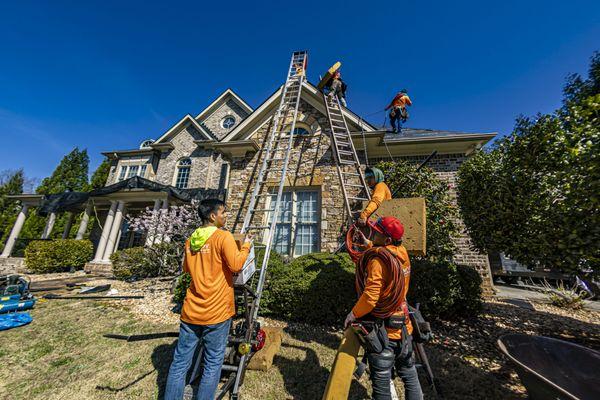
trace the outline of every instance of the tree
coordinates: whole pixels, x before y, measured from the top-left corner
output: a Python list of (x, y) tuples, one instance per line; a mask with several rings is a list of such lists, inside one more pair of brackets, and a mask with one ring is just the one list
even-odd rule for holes
[[(62, 193), (68, 190), (75, 191), (85, 191), (88, 187), (88, 180), (89, 158), (86, 149), (81, 150), (77, 147), (64, 157), (50, 176), (42, 180), (41, 184), (36, 188), (36, 193), (41, 194), (51, 194)], [(46, 224), (46, 218), (39, 216), (33, 210), (25, 223), (22, 232), (22, 238), (36, 239), (40, 237)], [(67, 217), (63, 215), (57, 218), (52, 233), (51, 238), (61, 238)]]
[(513, 133), (499, 142), (491, 151), (481, 153), (464, 163), (459, 172), (459, 203), (467, 228), (474, 239), (474, 244), (481, 250), (501, 251), (525, 265), (551, 267), (570, 272), (593, 268), (598, 273), (600, 261), (600, 143), (600, 56), (598, 52), (592, 57), (588, 79), (575, 75), (569, 76), (564, 90), (563, 107), (550, 115), (539, 114), (534, 118), (518, 117)]
[(106, 157), (95, 171), (91, 177), (90, 182), (88, 186), (88, 190), (92, 190), (104, 187), (107, 181), (110, 170), (110, 161)]
[(16, 218), (16, 216), (20, 207), (17, 201), (8, 199), (7, 196), (11, 195), (20, 194), (23, 192), (23, 187), (25, 179), (23, 170), (22, 169), (15, 171), (11, 171), (9, 170), (0, 172), (0, 251), (3, 249), (5, 242), (9, 235)]
[(433, 170), (429, 168), (423, 168), (417, 172), (416, 167), (406, 162), (382, 162), (377, 165), (385, 174), (387, 183), (393, 193), (402, 185), (401, 189), (402, 197), (424, 197), (426, 201), (427, 226), (426, 227), (427, 257), (433, 259), (451, 259), (456, 248), (453, 239), (459, 234), (455, 221), (458, 215), (458, 211), (451, 201), (448, 184), (438, 178)]

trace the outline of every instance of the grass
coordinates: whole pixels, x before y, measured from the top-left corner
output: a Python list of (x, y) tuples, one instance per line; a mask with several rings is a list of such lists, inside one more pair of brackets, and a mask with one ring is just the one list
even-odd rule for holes
[[(106, 333), (128, 334), (172, 331), (177, 329), (176, 325), (148, 322), (125, 309), (98, 302), (72, 301), (48, 301), (39, 303), (31, 313), (35, 321), (26, 326), (0, 333), (0, 399), (152, 399), (161, 398), (175, 343), (174, 338), (167, 338), (129, 343), (102, 337)], [(447, 399), (524, 399), (526, 395), (515, 374), (497, 349), (494, 341), (500, 334), (518, 331), (555, 336), (577, 341), (594, 348), (600, 348), (599, 325), (577, 321), (566, 316), (557, 317), (545, 312), (527, 311), (510, 305), (489, 303), (479, 319), (457, 323), (443, 323), (435, 325), (436, 339), (427, 349), (434, 371)], [(339, 333), (322, 328), (299, 324), (286, 324), (282, 347), (268, 372), (248, 371), (242, 391), (242, 399), (318, 399), (323, 392), (340, 338)], [(359, 381), (353, 381), (350, 399), (366, 399), (371, 390), (367, 375)]]

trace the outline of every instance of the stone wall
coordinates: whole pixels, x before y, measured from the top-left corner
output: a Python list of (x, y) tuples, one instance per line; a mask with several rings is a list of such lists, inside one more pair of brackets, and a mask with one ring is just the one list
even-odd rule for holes
[[(323, 251), (333, 251), (338, 248), (342, 228), (347, 217), (343, 200), (343, 196), (333, 157), (329, 137), (329, 125), (326, 117), (305, 102), (301, 101), (298, 121), (311, 128), (311, 135), (296, 137), (293, 144), (293, 149), (289, 163), (286, 186), (292, 187), (314, 188), (319, 191), (321, 207), (320, 226), (321, 230), (319, 248)], [(242, 160), (237, 159), (232, 162), (228, 190), (228, 207), (232, 211), (230, 228), (238, 233), (241, 228), (262, 159), (258, 154), (253, 154)], [(271, 120), (260, 128), (254, 137), (259, 143), (263, 142), (266, 134), (271, 127)], [(281, 177), (280, 171), (269, 173), (267, 181), (275, 188)], [(252, 222), (252, 225), (263, 225), (267, 220)], [(266, 208), (263, 200), (257, 208)]]
[[(457, 264), (468, 265), (476, 268), (481, 275), (484, 283), (483, 287), (485, 296), (493, 294), (493, 286), (488, 256), (473, 249), (472, 242), (461, 217), (455, 220), (460, 233), (454, 240), (458, 250), (454, 256), (454, 260)], [(449, 191), (452, 201), (457, 208), (457, 173), (459, 166), (468, 158), (463, 154), (438, 154), (426, 165), (433, 169), (438, 177), (448, 183)], [(394, 157), (395, 160), (403, 160), (415, 164), (419, 164), (428, 156), (406, 156), (404, 157)], [(373, 165), (382, 160), (390, 160), (386, 159), (378, 158), (376, 159), (370, 159), (370, 164)]]
[[(233, 99), (229, 99), (214, 112), (204, 120), (200, 122), (207, 130), (219, 140), (223, 139), (227, 134), (245, 118), (248, 116), (248, 113), (237, 104)], [(228, 129), (224, 128), (221, 123), (223, 119), (228, 116), (231, 116), (235, 118), (235, 125)]]
[(161, 154), (157, 169), (155, 181), (167, 185), (175, 185), (175, 175), (178, 162), (183, 158), (189, 157), (192, 162), (189, 179), (188, 188), (218, 188), (220, 173), (223, 162), (222, 157), (211, 150), (203, 149), (197, 146), (194, 140), (206, 140), (205, 136), (200, 133), (197, 129), (190, 125), (179, 132), (171, 141), (174, 146), (173, 150)]

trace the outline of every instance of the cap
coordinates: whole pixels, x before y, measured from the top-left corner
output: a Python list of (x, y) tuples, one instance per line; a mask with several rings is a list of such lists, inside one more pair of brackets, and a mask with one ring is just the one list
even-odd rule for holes
[(403, 236), (404, 232), (404, 228), (402, 223), (395, 217), (388, 216), (380, 218), (376, 222), (369, 221), (369, 225), (376, 231), (395, 240), (400, 240)]

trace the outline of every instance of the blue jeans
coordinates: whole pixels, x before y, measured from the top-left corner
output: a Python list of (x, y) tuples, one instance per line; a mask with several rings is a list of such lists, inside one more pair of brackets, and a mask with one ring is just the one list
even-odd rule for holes
[(372, 399), (377, 400), (391, 400), (390, 381), (392, 374), (392, 368), (395, 367), (397, 375), (402, 379), (404, 386), (406, 400), (422, 400), (423, 396), (414, 362), (414, 355), (412, 349), (412, 344), (410, 340), (407, 346), (409, 346), (406, 356), (401, 355), (401, 342), (396, 340), (389, 340), (389, 345), (380, 353), (367, 353), (373, 392)]
[(198, 400), (213, 400), (219, 382), (231, 323), (231, 318), (223, 322), (212, 325), (193, 325), (181, 321), (179, 337), (173, 360), (169, 370), (165, 392), (165, 400), (181, 400), (184, 392), (186, 376), (191, 364), (197, 346), (201, 345), (204, 366), (197, 397)]

